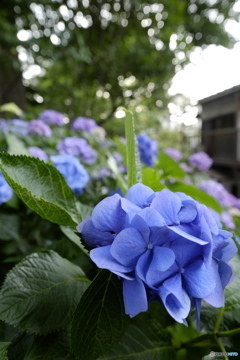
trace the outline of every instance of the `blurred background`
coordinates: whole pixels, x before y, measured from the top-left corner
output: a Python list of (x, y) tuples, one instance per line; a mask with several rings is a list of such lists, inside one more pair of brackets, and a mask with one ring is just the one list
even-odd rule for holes
[(159, 2), (154, 1), (126, 0), (44, 0), (37, 2), (30, 0), (1, 0), (0, 9), (0, 104), (14, 102), (32, 118), (37, 117), (40, 112), (46, 109), (53, 109), (64, 113), (69, 120), (79, 115), (93, 118), (111, 134), (124, 135), (121, 107), (126, 107), (135, 113), (137, 131), (145, 130), (154, 135), (173, 129), (175, 134), (183, 132), (190, 136), (199, 135), (200, 122), (198, 100), (240, 83), (239, 63), (240, 59), (240, 26), (239, 21), (240, 1), (224, 0), (167, 0)]

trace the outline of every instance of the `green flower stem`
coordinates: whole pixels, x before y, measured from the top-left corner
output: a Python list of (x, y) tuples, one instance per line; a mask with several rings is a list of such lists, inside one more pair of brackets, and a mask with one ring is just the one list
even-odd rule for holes
[(229, 337), (234, 336), (238, 334), (240, 334), (240, 328), (237, 328), (237, 329), (226, 331), (218, 332), (218, 336), (221, 337)]
[(220, 309), (216, 323), (214, 329), (214, 333), (217, 333), (219, 329), (223, 316), (224, 312), (224, 307), (220, 308)]
[[(220, 340), (217, 336), (218, 335), (214, 334), (214, 338), (219, 347), (221, 351), (221, 352), (226, 353), (226, 348), (225, 350), (224, 346)], [(228, 356), (227, 355), (223, 355), (223, 357), (225, 360), (229, 360)]]

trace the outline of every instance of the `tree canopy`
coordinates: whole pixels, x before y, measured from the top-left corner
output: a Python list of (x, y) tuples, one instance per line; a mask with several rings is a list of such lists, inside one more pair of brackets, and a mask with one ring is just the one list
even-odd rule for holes
[[(191, 50), (196, 46), (201, 46), (213, 43), (229, 46), (234, 42), (225, 31), (224, 26), (228, 18), (236, 16), (232, 10), (235, 0), (219, 0), (162, 0), (160, 4), (154, 1), (128, 0), (44, 0), (39, 3), (28, 0), (2, 0), (0, 11), (0, 28), (1, 82), (6, 81), (6, 72), (19, 76), (20, 69), (24, 72), (30, 69), (41, 76), (33, 79), (25, 73), (24, 84), (28, 108), (33, 111), (51, 108), (67, 113), (71, 117), (83, 115), (95, 118), (100, 124), (110, 119), (118, 107), (124, 106), (139, 112), (144, 107), (154, 112), (164, 108), (169, 81), (177, 71), (188, 61)], [(3, 102), (6, 87), (2, 86), (1, 102)]]

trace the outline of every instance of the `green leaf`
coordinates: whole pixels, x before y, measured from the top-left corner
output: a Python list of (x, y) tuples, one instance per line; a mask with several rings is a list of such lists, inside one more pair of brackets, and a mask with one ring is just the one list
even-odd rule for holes
[(169, 335), (166, 331), (169, 319), (170, 318), (165, 309), (158, 303), (152, 303), (157, 310), (152, 313), (152, 306), (150, 306), (148, 312), (140, 314), (132, 319), (130, 325), (123, 336), (115, 347), (98, 360), (155, 360), (161, 359), (165, 360), (175, 360), (175, 352), (174, 348), (171, 344), (171, 340)]
[(0, 112), (8, 112), (13, 113), (18, 116), (21, 117), (23, 115), (23, 111), (14, 103), (7, 103), (1, 106), (0, 107)]
[(8, 145), (8, 153), (10, 154), (21, 155), (19, 154), (30, 156), (30, 154), (25, 145), (23, 141), (22, 141), (14, 134), (9, 133), (5, 133), (6, 140)]
[(81, 214), (81, 221), (85, 219), (90, 216), (91, 216), (93, 209), (93, 207), (85, 204), (83, 204), (79, 201), (77, 201), (76, 204), (78, 212)]
[(224, 310), (227, 311), (231, 311), (240, 310), (240, 290), (239, 292), (240, 286), (240, 253), (238, 252), (231, 261), (230, 264), (232, 265), (234, 274), (235, 274), (235, 278), (230, 285), (228, 285), (224, 291), (225, 293), (225, 306)]
[(175, 183), (173, 184), (168, 184), (168, 187), (171, 191), (176, 192), (182, 192), (190, 196), (197, 201), (211, 208), (220, 213), (222, 212), (222, 209), (220, 205), (213, 197), (199, 189), (194, 186), (186, 184)]
[(165, 188), (165, 187), (160, 181), (160, 175), (158, 171), (154, 169), (145, 167), (142, 171), (142, 180), (143, 184), (149, 187), (154, 191), (159, 191)]
[(141, 176), (142, 178), (141, 171), (141, 166), (138, 149), (138, 146), (135, 134), (134, 120), (132, 112), (124, 110), (126, 114), (125, 118), (125, 122), (126, 144), (127, 163), (128, 173), (128, 186), (129, 188), (133, 185), (137, 183), (142, 181)]
[(72, 191), (68, 186), (64, 178), (56, 168), (36, 158), (23, 156), (24, 155), (11, 155), (4, 153), (0, 153), (0, 167), (7, 181), (18, 196), (27, 206), (44, 218), (54, 223), (74, 227), (81, 221), (80, 214), (77, 216), (75, 197)]
[(8, 360), (8, 358), (7, 353), (8, 353), (7, 349), (11, 343), (9, 342), (0, 342), (0, 360)]
[(72, 360), (76, 359), (70, 354), (70, 337), (67, 331), (62, 330), (56, 333), (45, 335), (47, 336), (36, 337), (30, 349), (27, 354), (24, 358), (24, 360)]
[(89, 282), (80, 268), (52, 251), (44, 253), (36, 253), (32, 254), (19, 263), (8, 273), (0, 293), (0, 319), (29, 333), (41, 334), (55, 331), (69, 324), (70, 320), (80, 298), (88, 286)]
[(89, 256), (89, 254), (87, 250), (84, 247), (81, 242), (79, 237), (71, 228), (64, 226), (60, 226), (60, 227), (62, 231), (68, 238), (69, 239), (76, 245), (86, 254)]
[(13, 214), (7, 214), (1, 213), (0, 216), (0, 238), (1, 240), (5, 240), (18, 239), (19, 237), (19, 218), (17, 215)]
[(123, 334), (129, 319), (124, 312), (122, 296), (122, 282), (113, 274), (105, 270), (101, 270), (81, 299), (73, 318), (71, 337), (72, 349), (78, 360), (93, 360), (97, 359), (116, 344)]
[(173, 178), (177, 180), (181, 180), (182, 179), (186, 176), (185, 172), (181, 169), (179, 165), (173, 158), (166, 154), (162, 152), (160, 152), (158, 157), (160, 169), (162, 169), (165, 178)]

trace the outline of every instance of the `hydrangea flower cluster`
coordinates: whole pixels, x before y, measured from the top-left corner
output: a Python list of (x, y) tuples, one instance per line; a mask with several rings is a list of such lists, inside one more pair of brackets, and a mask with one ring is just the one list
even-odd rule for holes
[(222, 184), (214, 180), (202, 180), (198, 185), (199, 189), (207, 193), (213, 197), (224, 207), (238, 207), (239, 201), (233, 194), (230, 194)]
[(11, 188), (6, 181), (1, 171), (0, 172), (0, 204), (1, 204), (11, 199), (13, 192)]
[(46, 110), (42, 112), (39, 117), (39, 120), (41, 120), (45, 122), (50, 123), (61, 126), (64, 125), (65, 125), (64, 118), (63, 114), (57, 111), (53, 110)]
[(25, 135), (27, 135), (29, 130), (29, 122), (21, 119), (12, 119), (8, 121), (9, 129), (15, 131), (20, 134)]
[(199, 321), (201, 301), (204, 300), (215, 307), (224, 307), (224, 294), (223, 290), (233, 278), (232, 267), (227, 263), (236, 253), (237, 249), (231, 237), (231, 233), (223, 230), (219, 222), (206, 207), (183, 193), (174, 193), (165, 189), (159, 192), (155, 192), (142, 184), (136, 184), (129, 189), (125, 197), (116, 194), (104, 199), (95, 207), (91, 216), (79, 224), (77, 228), (87, 245), (92, 248), (90, 256), (94, 263), (100, 268), (107, 269), (116, 274), (123, 280), (123, 295), (125, 312), (132, 317), (147, 310), (149, 301), (156, 300), (160, 301), (169, 313), (177, 322), (186, 324), (186, 318), (189, 313), (191, 306), (195, 308)]
[(190, 164), (194, 166), (198, 169), (202, 171), (206, 171), (207, 170), (212, 166), (213, 162), (213, 160), (207, 153), (203, 152), (198, 152), (191, 155), (188, 160)]
[(178, 161), (182, 159), (183, 155), (180, 151), (174, 148), (169, 148), (171, 147), (167, 148), (166, 148), (163, 150), (164, 152), (165, 153), (171, 157), (175, 160)]
[(33, 147), (29, 147), (28, 150), (33, 157), (38, 158), (41, 160), (46, 161), (44, 162), (48, 161), (48, 156), (46, 152), (40, 148), (36, 146), (31, 146)]
[(44, 122), (41, 120), (33, 120), (29, 122), (29, 133), (31, 134), (35, 134), (41, 136), (51, 137), (52, 133), (52, 131), (50, 127)]
[(144, 134), (142, 135), (137, 136), (138, 146), (140, 157), (140, 158), (142, 162), (150, 167), (152, 167), (153, 166), (157, 156), (157, 141), (151, 139), (148, 135)]
[(76, 130), (74, 131), (81, 130), (90, 132), (97, 127), (98, 127), (97, 123), (93, 119), (84, 117), (77, 117), (73, 122), (72, 126), (72, 130)]
[(97, 154), (85, 139), (81, 138), (71, 137), (66, 137), (58, 144), (57, 148), (60, 154), (69, 154), (81, 157), (83, 161), (87, 164), (91, 164), (95, 163), (97, 158)]
[(64, 177), (69, 186), (73, 191), (76, 194), (81, 194), (89, 179), (89, 176), (87, 172), (83, 166), (78, 159), (74, 156), (69, 154), (64, 154), (66, 155), (54, 155), (50, 157), (50, 158), (54, 165)]

